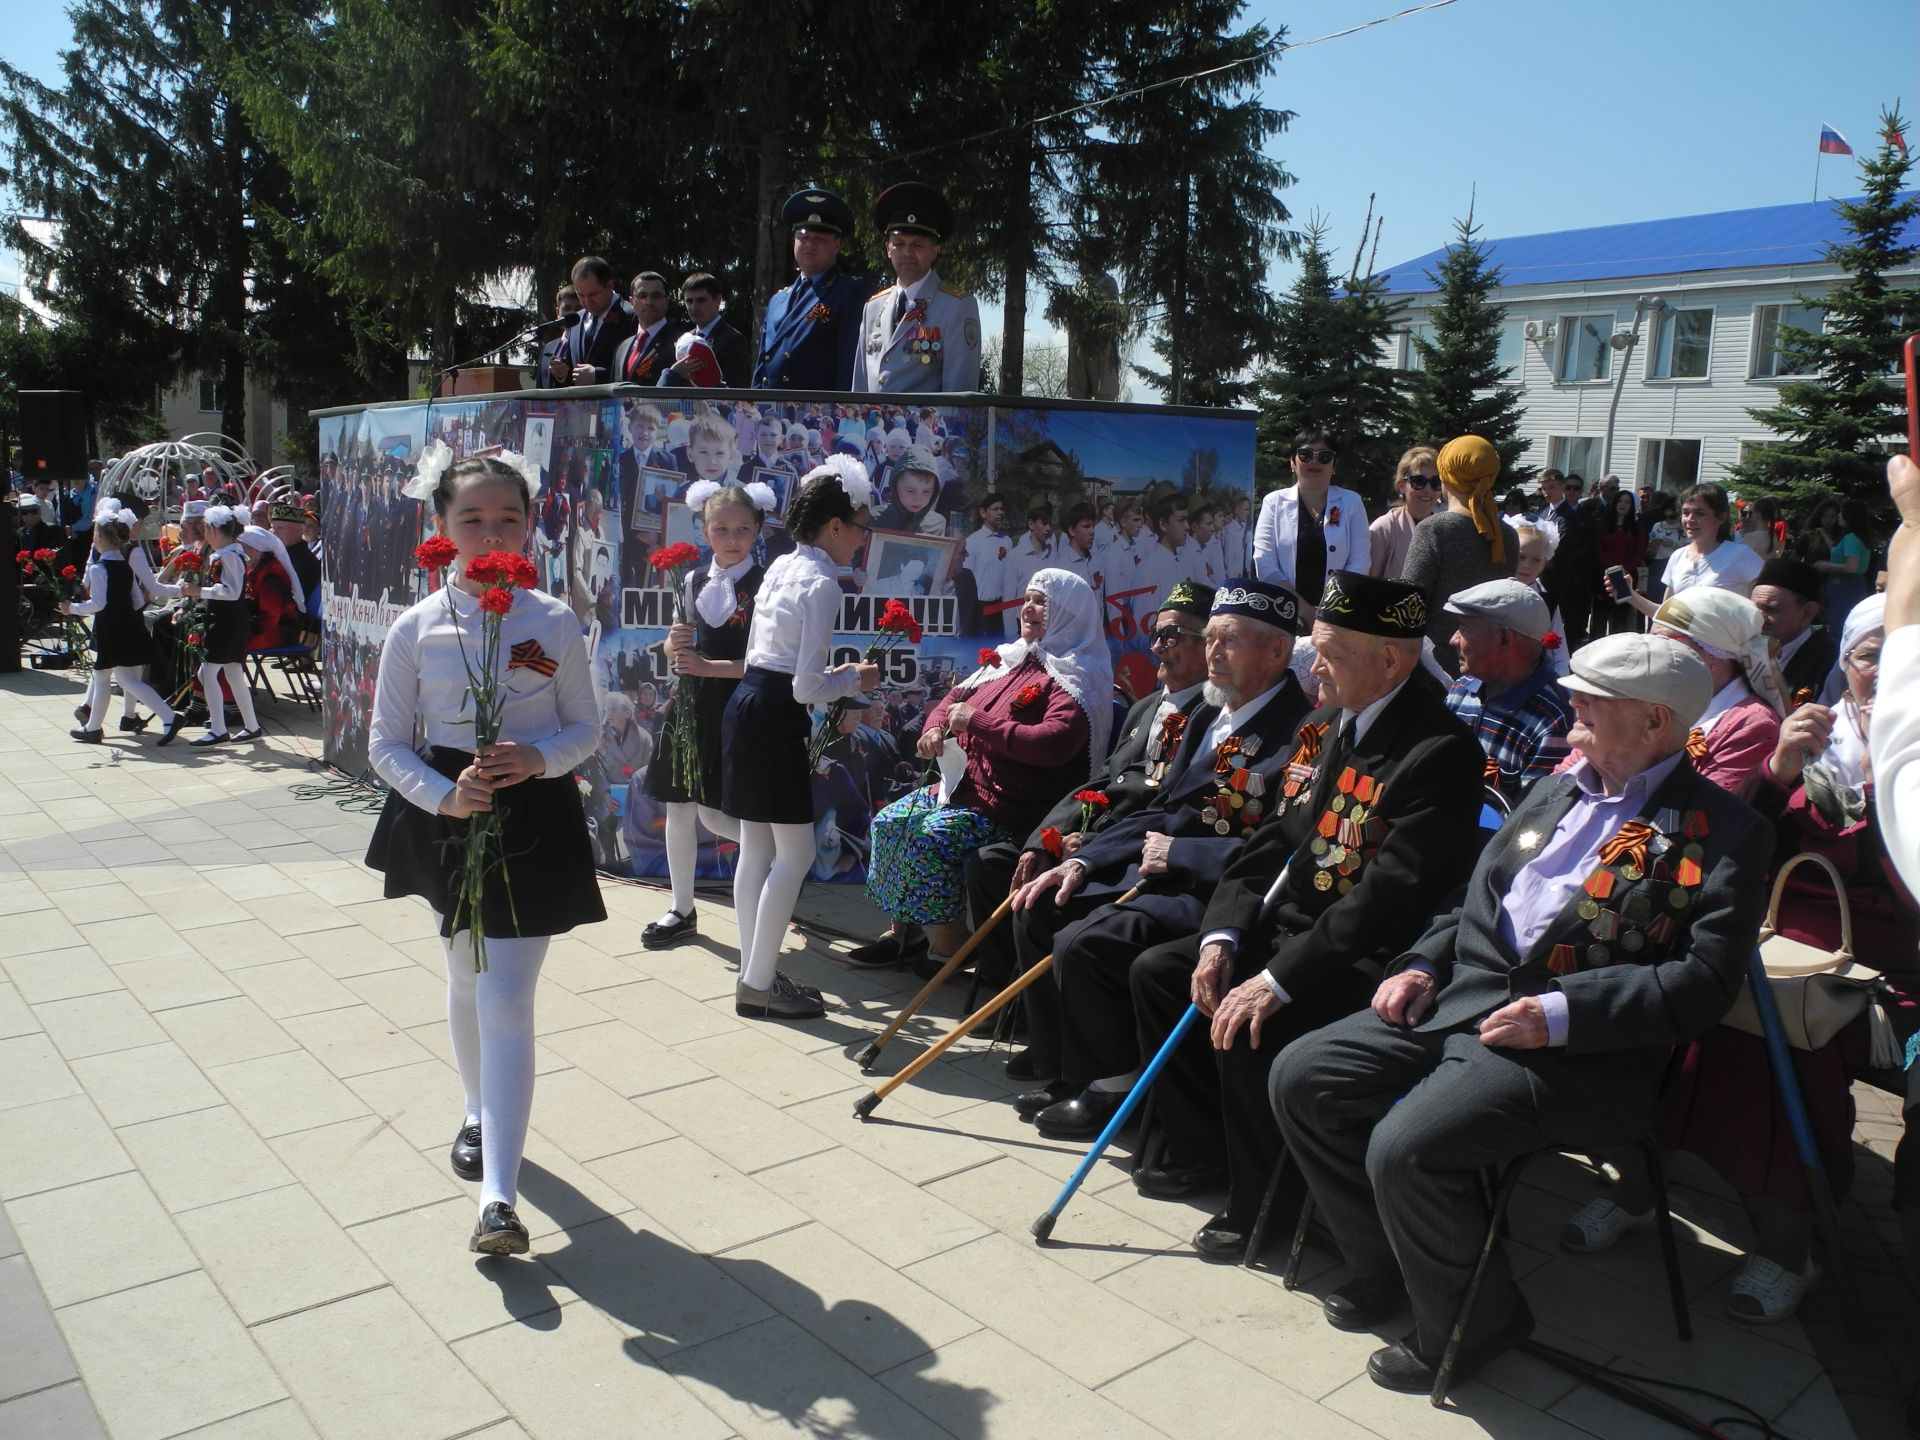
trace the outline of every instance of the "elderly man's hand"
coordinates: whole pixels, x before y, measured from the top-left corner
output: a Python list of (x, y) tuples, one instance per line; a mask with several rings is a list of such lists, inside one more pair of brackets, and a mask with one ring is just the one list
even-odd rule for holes
[(1212, 1043), (1217, 1050), (1231, 1050), (1235, 1038), (1243, 1027), (1247, 1030), (1250, 1049), (1259, 1047), (1263, 1022), (1281, 1008), (1281, 1003), (1262, 972), (1230, 990), (1213, 1015), (1211, 1031)]
[(1408, 969), (1387, 977), (1377, 989), (1371, 1007), (1386, 1023), (1408, 1027), (1416, 1026), (1431, 1007), (1433, 996), (1437, 987), (1434, 976), (1425, 970)]
[(1202, 948), (1190, 985), (1190, 998), (1201, 1013), (1210, 1017), (1215, 1014), (1221, 999), (1222, 988), (1231, 971), (1234, 949), (1223, 941), (1213, 941)]
[(1063, 863), (1044, 872), (1022, 887), (1015, 895), (1013, 907), (1016, 911), (1030, 909), (1049, 893), (1054, 894), (1054, 904), (1064, 906), (1085, 880), (1086, 867), (1078, 863)]
[(1549, 1040), (1544, 1007), (1538, 996), (1526, 996), (1496, 1010), (1484, 1018), (1479, 1027), (1481, 1042), (1488, 1047), (1531, 1049), (1545, 1048)]
[(1169, 870), (1172, 837), (1164, 833), (1150, 831), (1146, 836), (1142, 848), (1139, 870), (1143, 877), (1164, 874)]

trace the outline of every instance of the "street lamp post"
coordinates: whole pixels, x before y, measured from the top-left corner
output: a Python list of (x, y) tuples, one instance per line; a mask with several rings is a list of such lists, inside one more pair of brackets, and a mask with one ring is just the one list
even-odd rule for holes
[(1643, 296), (1636, 298), (1632, 327), (1628, 332), (1617, 332), (1610, 337), (1609, 344), (1616, 353), (1616, 372), (1603, 449), (1601, 476), (1613, 474), (1612, 454), (1617, 412), (1631, 358), (1639, 340), (1642, 323), (1648, 312), (1663, 313), (1673, 308), (1660, 296)]

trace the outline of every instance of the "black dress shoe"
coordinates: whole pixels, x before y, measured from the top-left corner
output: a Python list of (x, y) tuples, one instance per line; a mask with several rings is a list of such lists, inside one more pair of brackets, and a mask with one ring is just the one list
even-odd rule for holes
[(1209, 1165), (1136, 1165), (1132, 1177), (1136, 1188), (1141, 1194), (1163, 1199), (1182, 1199), (1192, 1195), (1226, 1188), (1229, 1177), (1223, 1169)]
[(886, 935), (866, 944), (855, 947), (846, 954), (845, 959), (853, 968), (889, 968), (924, 955), (928, 949), (928, 940), (925, 932), (917, 927), (902, 935)]
[(262, 727), (256, 726), (250, 729), (244, 729), (232, 732), (229, 738), (235, 742), (248, 742), (257, 741), (263, 738), (264, 731)]
[(691, 910), (683, 915), (674, 910), (670, 910), (660, 920), (650, 923), (643, 928), (641, 937), (643, 948), (650, 950), (670, 948), (683, 939), (697, 935), (697, 919)]
[(145, 731), (151, 722), (152, 717), (123, 716), (117, 724), (120, 731), (139, 733)]
[(172, 742), (186, 723), (184, 712), (176, 712), (174, 718), (163, 730), (157, 740), (157, 747), (163, 747)]
[(456, 1175), (465, 1180), (478, 1180), (483, 1177), (482, 1144), (481, 1126), (477, 1123), (466, 1125), (458, 1132), (449, 1153), (450, 1166)]
[(92, 744), (99, 744), (103, 742), (103, 731), (83, 728), (70, 730), (70, 736), (83, 743)]
[(469, 1250), (476, 1253), (498, 1256), (525, 1254), (530, 1246), (529, 1233), (509, 1204), (495, 1201), (483, 1208), (469, 1242)]
[(209, 730), (207, 733), (188, 743), (194, 748), (204, 748), (220, 745), (227, 742), (229, 735), (225, 732), (216, 733)]
[(1003, 1073), (1011, 1080), (1036, 1080), (1044, 1078), (1039, 1072), (1034, 1059), (1034, 1050), (1030, 1047), (1008, 1059), (1005, 1064)]
[(1330, 1325), (1345, 1331), (1364, 1331), (1373, 1329), (1396, 1314), (1406, 1302), (1406, 1291), (1398, 1276), (1390, 1278), (1353, 1278), (1323, 1299), (1323, 1311)]
[[(1401, 1340), (1370, 1355), (1367, 1367), (1369, 1377), (1381, 1387), (1405, 1393), (1430, 1394), (1437, 1378), (1439, 1357), (1427, 1361), (1414, 1347), (1414, 1337), (1411, 1332)], [(1528, 1339), (1535, 1325), (1530, 1311), (1522, 1302), (1498, 1328), (1484, 1336), (1478, 1343), (1459, 1349), (1449, 1386), (1463, 1382), (1501, 1354)]]
[(1211, 1261), (1237, 1262), (1243, 1257), (1248, 1239), (1248, 1232), (1226, 1215), (1217, 1215), (1193, 1236), (1192, 1243), (1197, 1253), (1204, 1259)]
[(84, 723), (88, 719), (91, 710), (91, 706), (84, 703), (75, 707), (74, 716), (76, 720)]
[(1016, 1096), (1014, 1103), (1020, 1118), (1031, 1121), (1042, 1112), (1061, 1102), (1078, 1094), (1080, 1087), (1055, 1080), (1035, 1089)]
[(1035, 1127), (1048, 1138), (1067, 1139), (1092, 1139), (1098, 1136), (1126, 1098), (1125, 1092), (1109, 1092), (1087, 1089), (1080, 1094), (1041, 1111), (1034, 1118)]

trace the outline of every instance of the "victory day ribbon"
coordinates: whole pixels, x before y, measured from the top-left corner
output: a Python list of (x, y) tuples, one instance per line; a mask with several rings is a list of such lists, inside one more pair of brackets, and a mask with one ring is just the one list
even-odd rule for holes
[(1617, 834), (1602, 844), (1597, 855), (1601, 864), (1607, 866), (1619, 864), (1623, 859), (1643, 871), (1646, 867), (1649, 843), (1656, 832), (1652, 826), (1641, 820), (1630, 820), (1625, 823)]
[(1708, 748), (1706, 738), (1702, 729), (1696, 726), (1690, 729), (1685, 748), (1688, 758), (1696, 764), (1705, 761), (1708, 755)]
[(511, 646), (508, 669), (529, 668), (546, 677), (552, 677), (557, 671), (558, 662), (547, 656), (537, 641), (529, 640)]
[(1501, 784), (1501, 773), (1498, 762), (1490, 756), (1486, 759), (1483, 774), (1483, 782), (1488, 786), (1498, 789)]
[(1240, 737), (1231, 736), (1216, 747), (1216, 760), (1213, 768), (1216, 773), (1224, 775), (1233, 768), (1231, 759), (1241, 753), (1242, 747)]
[(1175, 751), (1182, 739), (1188, 718), (1186, 713), (1177, 710), (1172, 712), (1162, 720), (1155, 759), (1161, 761), (1168, 759)]

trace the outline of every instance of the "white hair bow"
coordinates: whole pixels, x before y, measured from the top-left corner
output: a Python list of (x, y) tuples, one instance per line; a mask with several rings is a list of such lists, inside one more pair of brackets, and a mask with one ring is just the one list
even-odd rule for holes
[(423, 452), (412, 477), (402, 489), (403, 496), (420, 501), (431, 500), (443, 473), (452, 465), (454, 458), (451, 448), (442, 440), (434, 439)]
[(763, 516), (771, 513), (778, 507), (778, 497), (769, 485), (761, 481), (752, 481), (741, 487), (753, 501), (757, 509)]
[(699, 480), (689, 486), (685, 495), (685, 501), (694, 515), (702, 514), (706, 503), (723, 488), (716, 482), (711, 480)]
[(805, 475), (803, 484), (823, 475), (829, 475), (837, 479), (854, 509), (871, 508), (873, 495), (872, 484), (865, 466), (855, 458), (840, 453), (828, 457)]
[(522, 474), (527, 486), (529, 500), (537, 498), (543, 489), (542, 466), (514, 450), (503, 448), (493, 458)]

